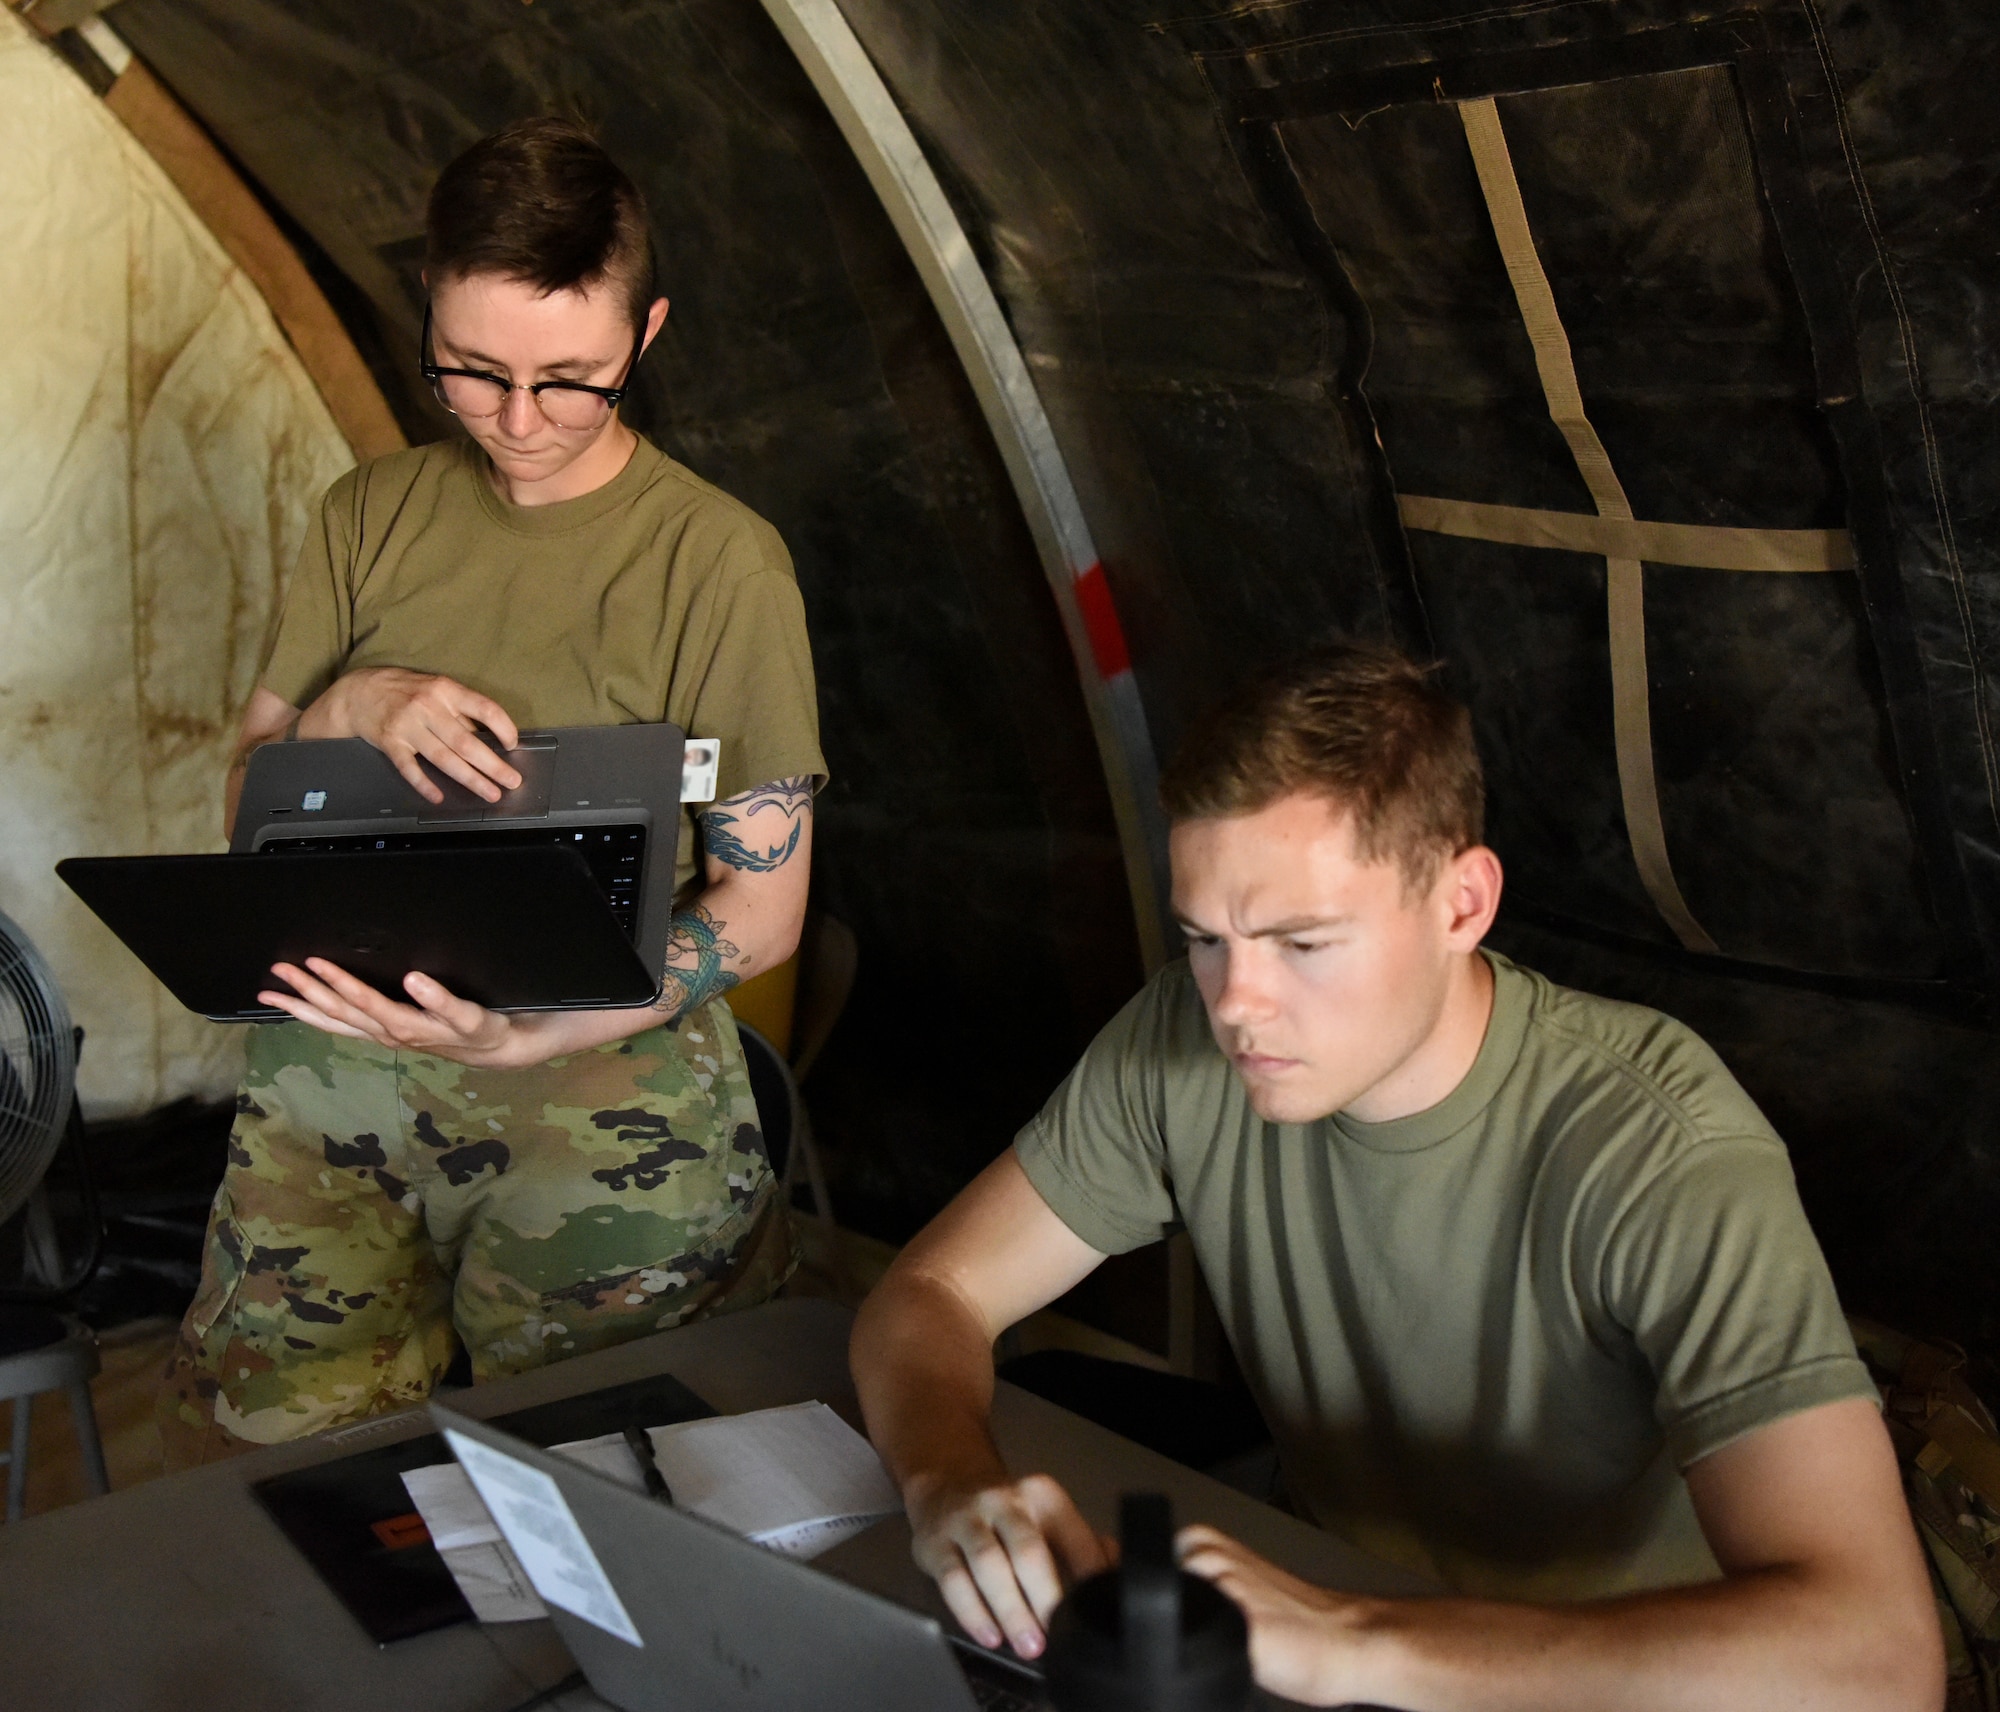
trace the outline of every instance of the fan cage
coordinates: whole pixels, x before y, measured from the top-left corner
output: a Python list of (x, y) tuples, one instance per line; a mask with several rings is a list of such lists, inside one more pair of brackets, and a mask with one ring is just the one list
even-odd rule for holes
[(11, 1217), (26, 1201), (50, 1165), (65, 1133), (74, 1086), (76, 1047), (71, 1018), (52, 971), (25, 934), (10, 918), (0, 913), (0, 1223)]

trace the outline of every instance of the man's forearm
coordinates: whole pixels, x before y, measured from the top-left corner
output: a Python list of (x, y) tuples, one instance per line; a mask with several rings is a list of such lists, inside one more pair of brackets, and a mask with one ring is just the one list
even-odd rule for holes
[(1923, 1552), (1910, 1525), (1893, 1448), (1870, 1399), (1855, 1396), (1803, 1409), (1756, 1428), (1688, 1465), (1684, 1473), (1695, 1513), (1724, 1578), (1684, 1587), (1554, 1607), (1460, 1598), (1384, 1600), (1358, 1598), (1304, 1583), (1211, 1528), (1192, 1526), (1181, 1537), (1182, 1563), (1236, 1600), (1250, 1621), (1252, 1658), (1261, 1684), (1290, 1699), (1317, 1704), (1368, 1703), (1429, 1712), (1759, 1712), (1772, 1707), (1815, 1712), (1937, 1712), (1944, 1692), (1943, 1650)]
[(1880, 1610), (1863, 1587), (1833, 1584), (1802, 1570), (1780, 1568), (1731, 1577), (1725, 1581), (1580, 1606), (1550, 1607), (1458, 1599), (1363, 1602), (1327, 1616), (1317, 1698), (1395, 1705), (1416, 1712), (1635, 1712), (1761, 1712), (1792, 1705), (1818, 1712), (1934, 1712), (1925, 1634), (1911, 1634), (1906, 1646), (1883, 1643)]
[(907, 1500), (913, 1503), (946, 1486), (971, 1488), (1003, 1481), (1007, 1476), (987, 1426), (995, 1382), (990, 1333), (975, 1310), (947, 1286), (924, 1274), (892, 1271), (860, 1309), (851, 1339), (850, 1360), (869, 1437)]

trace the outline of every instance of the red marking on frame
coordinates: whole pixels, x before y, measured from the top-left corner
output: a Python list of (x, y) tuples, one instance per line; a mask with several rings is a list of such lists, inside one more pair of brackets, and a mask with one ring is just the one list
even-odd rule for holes
[(1107, 680), (1130, 670), (1131, 662), (1128, 648), (1101, 563), (1094, 563), (1074, 579), (1075, 595), (1098, 671)]

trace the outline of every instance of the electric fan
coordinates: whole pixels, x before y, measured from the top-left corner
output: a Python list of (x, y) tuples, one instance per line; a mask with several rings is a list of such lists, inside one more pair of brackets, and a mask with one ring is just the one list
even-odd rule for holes
[(25, 1285), (0, 1288), (0, 1296), (16, 1298), (65, 1295), (83, 1283), (95, 1268), (98, 1245), (94, 1201), (85, 1175), (84, 1192), (92, 1234), (87, 1259), (67, 1277), (61, 1264), (53, 1217), (40, 1185), (67, 1136), (80, 1143), (81, 1119), (73, 1091), (79, 1038), (51, 969), (13, 920), (0, 913), (0, 1228), (22, 1213), (20, 1254)]

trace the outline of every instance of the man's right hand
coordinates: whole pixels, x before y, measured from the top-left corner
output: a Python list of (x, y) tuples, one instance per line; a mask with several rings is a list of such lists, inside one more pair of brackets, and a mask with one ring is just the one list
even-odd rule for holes
[(498, 703), (448, 677), (393, 667), (368, 667), (339, 677), (299, 718), (299, 736), (310, 738), (362, 737), (383, 752), (412, 787), (433, 804), (442, 800), (442, 792), (427, 778), (418, 763), (419, 757), (490, 803), (522, 783), (520, 774), (477, 733), (483, 725), (507, 750), (517, 746), (519, 733), (512, 719)]
[(901, 1490), (912, 1527), (914, 1560), (935, 1579), (953, 1614), (975, 1640), (992, 1647), (1006, 1639), (1022, 1657), (1038, 1657), (1046, 1644), (1044, 1626), (1069, 1583), (1109, 1567), (1114, 1548), (1092, 1530), (1062, 1487), (1045, 1474), (1011, 1479), (988, 1426), (994, 1388), (993, 1342), (1002, 1332), (1072, 1288), (1105, 1259), (1054, 1215), (1009, 1148), (904, 1248), (857, 1314), (849, 1356), (869, 1436)]
[(996, 1648), (1004, 1639), (1023, 1659), (1039, 1657), (1046, 1644), (1046, 1624), (1069, 1586), (1112, 1565), (1116, 1545), (1093, 1531), (1062, 1486), (1049, 1476), (1038, 1474), (1016, 1480), (969, 1486), (933, 1487), (919, 1476), (906, 1494), (916, 1563), (936, 1580), (947, 1605), (967, 1633), (982, 1646)]

